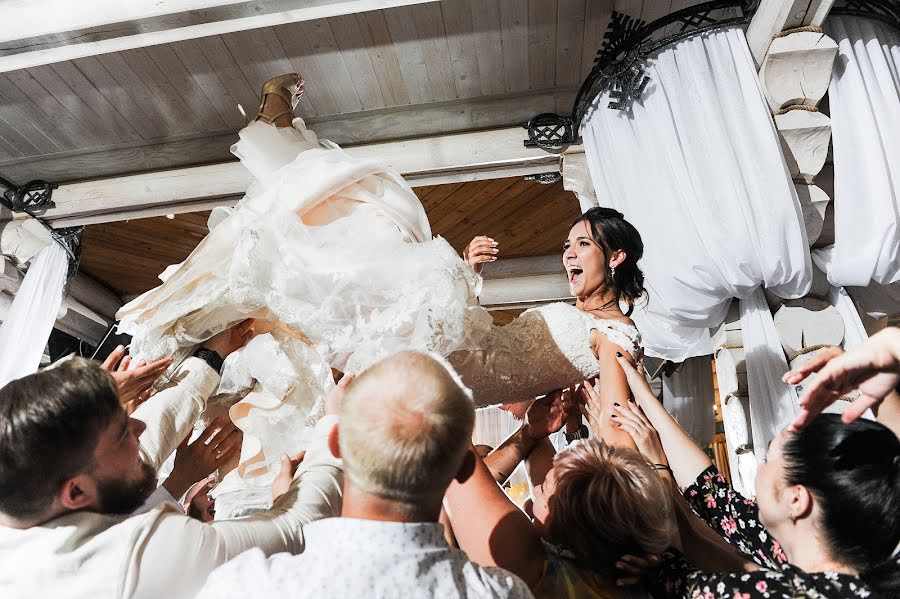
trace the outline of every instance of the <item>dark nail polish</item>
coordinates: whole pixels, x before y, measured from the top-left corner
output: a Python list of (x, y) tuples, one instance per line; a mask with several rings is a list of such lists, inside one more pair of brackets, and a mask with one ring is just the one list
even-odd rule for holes
[(618, 357), (622, 357), (622, 353), (618, 352), (616, 352), (616, 356)]
[(619, 407), (620, 407), (620, 404), (618, 403), (614, 403), (614, 406)]
[(632, 398), (631, 398), (628, 400), (632, 403), (635, 403), (635, 400)]
[(614, 419), (618, 417), (616, 415), (612, 415), (611, 418), (615, 418)]

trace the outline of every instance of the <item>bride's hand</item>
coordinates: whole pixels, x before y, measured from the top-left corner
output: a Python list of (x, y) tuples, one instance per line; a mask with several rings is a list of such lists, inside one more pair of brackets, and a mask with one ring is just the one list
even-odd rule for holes
[(484, 263), (495, 261), (499, 252), (498, 243), (489, 237), (483, 236), (476, 236), (466, 247), (463, 253), (463, 257), (469, 265), (475, 272), (480, 274)]

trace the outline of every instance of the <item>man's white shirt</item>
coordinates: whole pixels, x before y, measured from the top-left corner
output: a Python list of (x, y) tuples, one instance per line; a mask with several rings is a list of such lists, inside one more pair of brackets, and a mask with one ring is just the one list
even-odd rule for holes
[(334, 599), (356, 597), (412, 599), (423, 598), (485, 598), (524, 599), (533, 597), (526, 584), (516, 576), (502, 569), (480, 566), (469, 560), (463, 552), (449, 547), (444, 537), (442, 525), (437, 523), (399, 523), (347, 518), (327, 518), (304, 526), (305, 551), (298, 555), (280, 554), (267, 558), (260, 550), (250, 550), (219, 568), (211, 574), (198, 599), (267, 599), (275, 597)]

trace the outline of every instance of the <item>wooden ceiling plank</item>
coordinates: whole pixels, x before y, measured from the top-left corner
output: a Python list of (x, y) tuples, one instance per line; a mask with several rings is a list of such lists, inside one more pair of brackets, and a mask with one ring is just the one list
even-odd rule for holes
[(184, 133), (183, 127), (178, 125), (166, 115), (151, 91), (143, 81), (131, 68), (121, 53), (98, 56), (97, 61), (118, 83), (125, 93), (124, 103), (132, 103), (139, 108), (143, 114), (143, 118), (148, 121), (156, 133), (154, 137), (170, 136)]
[(530, 88), (529, 81), (529, 25), (528, 0), (502, 0), (501, 5), (501, 33), (504, 69), (507, 92), (523, 91)]
[(354, 86), (352, 77), (338, 47), (333, 34), (326, 20), (321, 20), (300, 23), (300, 29), (305, 36), (325, 77), (324, 81), (320, 83), (328, 87), (340, 113), (357, 112), (363, 110), (363, 106)]
[(153, 102), (162, 118), (173, 125), (180, 134), (202, 131), (201, 119), (188, 106), (157, 65), (150, 56), (146, 48), (140, 48), (121, 52), (122, 57), (149, 92)]
[(478, 64), (479, 80), (482, 95), (500, 94), (506, 91), (503, 59), (504, 53), (498, 54), (498, 49), (502, 49), (500, 0), (468, 0), (475, 36), (475, 43), (474, 47)]
[[(94, 135), (111, 140), (113, 144), (125, 141), (136, 141), (142, 139), (141, 131), (129, 121), (119, 107), (113, 105), (75, 63), (68, 62), (44, 67), (37, 67), (31, 71), (38, 74), (37, 79), (41, 73), (46, 73), (46, 78), (52, 81), (54, 77), (63, 81), (89, 110), (81, 119), (81, 113), (70, 109), (78, 117), (85, 126), (98, 127)], [(90, 113), (97, 115), (100, 125), (94, 125), (97, 121)], [(52, 91), (48, 85), (43, 85), (48, 91)], [(115, 83), (110, 76), (111, 82)]]
[(557, 2), (542, 0), (529, 0), (528, 12), (529, 50), (529, 73), (530, 89), (540, 89), (552, 87), (556, 81), (557, 41)]
[(603, 41), (603, 37), (609, 23), (615, 0), (590, 0), (586, 3), (585, 12), (585, 28), (583, 38), (581, 66), (581, 79), (585, 79), (593, 67), (594, 61)]
[(441, 204), (449, 199), (455, 191), (461, 188), (465, 183), (459, 183), (440, 185), (434, 185), (427, 187), (431, 190), (427, 194), (419, 195), (421, 188), (414, 189), (425, 207), (427, 213), (437, 215), (436, 211)]
[(643, 4), (642, 11), (640, 17), (645, 22), (650, 23), (665, 16), (671, 12), (671, 0), (645, 0)]
[(50, 93), (27, 71), (14, 71), (7, 74), (7, 78), (27, 97), (31, 99), (40, 111), (42, 120), (47, 119), (55, 123), (59, 135), (64, 138), (64, 144), (73, 149), (86, 142), (92, 144), (99, 145), (104, 142), (93, 131), (92, 127), (84, 126), (75, 115), (71, 112)]
[(198, 123), (203, 130), (210, 130), (221, 129), (229, 125), (219, 116), (215, 106), (209, 99), (195, 80), (188, 71), (172, 47), (168, 45), (149, 46), (146, 50), (150, 58), (154, 62), (171, 86), (180, 96), (188, 110), (195, 116)]
[[(515, 230), (505, 234), (505, 244), (510, 252), (517, 252), (519, 247), (525, 245), (547, 227), (548, 223), (561, 222), (567, 219), (565, 213), (560, 211), (560, 204), (556, 200), (559, 196), (559, 192), (550, 185), (547, 190), (536, 197), (532, 204), (534, 208), (524, 211), (514, 222)], [(576, 208), (572, 217), (573, 219), (578, 213)], [(560, 245), (565, 239), (560, 239)], [(577, 207), (577, 202), (573, 204)]]
[(6, 140), (3, 136), (3, 132), (0, 130), (0, 156), (4, 156), (3, 160), (23, 157), (24, 153), (19, 150), (11, 143)]
[(122, 138), (147, 140), (163, 136), (157, 122), (147, 116), (140, 106), (131, 98), (125, 88), (96, 57), (88, 57), (79, 60), (51, 65), (50, 68), (60, 76), (70, 81), (74, 81), (78, 78), (74, 71), (78, 72), (87, 83), (76, 87), (85, 102), (118, 123), (120, 127), (132, 133)]
[(479, 210), (479, 219), (470, 221), (478, 224), (471, 227), (463, 223), (458, 223), (447, 232), (449, 242), (461, 251), (474, 235), (486, 235), (491, 237), (502, 244), (501, 252), (505, 251), (504, 233), (519, 217), (520, 212), (528, 207), (532, 201), (545, 190), (539, 184), (518, 178), (504, 196), (494, 198)]
[(196, 41), (207, 61), (231, 95), (243, 107), (250, 119), (256, 114), (260, 100), (258, 95), (261, 88), (252, 86), (244, 75), (221, 36), (211, 36)]
[[(433, 228), (438, 231), (448, 228), (456, 223), (465, 222), (473, 210), (485, 203), (493, 201), (506, 190), (515, 183), (515, 178), (506, 178), (483, 181), (474, 193), (468, 192), (458, 201), (449, 202), (449, 211), (432, 221)], [(456, 195), (462, 195), (458, 191)]]
[[(268, 0), (264, 2), (240, 2), (238, 6), (218, 7), (231, 2), (213, 2), (210, 10), (188, 10), (169, 16), (158, 16), (116, 23), (113, 27), (98, 27), (61, 32), (43, 37), (30, 37), (15, 43), (0, 44), (0, 72), (4, 72), (81, 58), (192, 39), (258, 29), (282, 24), (308, 21), (384, 8), (412, 5), (433, 0), (301, 0)], [(21, 21), (21, 16), (17, 15), (8, 22)], [(79, 13), (94, 12), (78, 7)], [(7, 7), (0, 4), (0, 16)]]
[(238, 101), (234, 98), (205, 57), (201, 49), (194, 39), (171, 44), (172, 49), (203, 93), (208, 101), (216, 111), (226, 127), (237, 129), (244, 125), (244, 121), (237, 108)]
[(37, 155), (51, 153), (58, 150), (57, 146), (40, 131), (31, 124), (31, 120), (22, 108), (11, 101), (7, 97), (8, 90), (4, 90), (0, 85), (0, 119), (8, 125), (3, 128), (4, 136), (15, 143), (26, 155)]
[(479, 63), (476, 56), (477, 48), (477, 40), (473, 24), (471, 7), (468, 0), (447, 0), (440, 4), (449, 52), (450, 61), (458, 97), (462, 98), (480, 96), (482, 88), (480, 81)]
[(440, 3), (428, 3), (414, 6), (408, 9), (412, 12), (418, 37), (422, 46), (425, 63), (434, 100), (447, 100), (459, 97), (450, 60), (450, 51), (444, 26)]
[(419, 104), (435, 101), (435, 95), (432, 91), (425, 62), (424, 52), (416, 30), (416, 26), (411, 11), (394, 9), (383, 11), (390, 35), (393, 41), (410, 104)]
[(383, 95), (371, 58), (364, 41), (356, 15), (346, 15), (329, 18), (326, 22), (330, 28), (343, 60), (352, 76), (351, 80), (358, 97), (364, 110), (379, 108), (384, 108), (387, 104)]
[(277, 26), (273, 29), (284, 50), (286, 55), (292, 66), (294, 72), (298, 72), (305, 80), (305, 94), (313, 108), (314, 114), (321, 115), (333, 115), (339, 112), (337, 105), (328, 87), (325, 83), (326, 79), (315, 58), (314, 54), (298, 24)]
[(582, 46), (584, 41), (586, 0), (559, 0), (557, 14), (557, 48), (555, 53), (556, 63), (556, 85), (580, 85), (583, 79), (580, 72), (583, 53)]
[[(72, 149), (75, 145), (72, 138), (63, 131), (63, 122), (62, 114), (69, 114), (64, 110), (58, 121), (47, 113), (30, 98), (38, 100), (49, 97), (47, 92), (23, 71), (18, 71), (9, 74), (12, 75), (17, 74), (27, 88), (30, 87), (33, 92), (36, 87), (44, 92), (36, 96), (26, 93), (9, 77), (5, 75), (0, 75), (0, 94), (5, 102), (14, 103), (29, 120), (31, 126), (38, 130), (46, 138), (60, 151)], [(34, 85), (29, 86), (29, 81)]]
[(364, 46), (367, 50), (384, 99), (387, 106), (395, 106), (406, 105), (410, 103), (399, 62), (383, 11), (378, 10), (354, 15), (358, 23)]

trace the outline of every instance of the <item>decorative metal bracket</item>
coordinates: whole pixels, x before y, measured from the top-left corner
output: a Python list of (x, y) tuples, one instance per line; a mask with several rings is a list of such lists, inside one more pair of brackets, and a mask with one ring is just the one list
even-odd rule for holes
[[(576, 94), (571, 117), (547, 113), (536, 116), (525, 125), (529, 138), (524, 144), (529, 147), (559, 148), (577, 141), (581, 123), (597, 96), (608, 92), (610, 96), (609, 109), (629, 111), (634, 102), (642, 97), (650, 80), (646, 73), (648, 59), (655, 52), (666, 46), (701, 33), (749, 23), (761, 0), (710, 0), (675, 12), (649, 23), (614, 11), (602, 44), (594, 61), (594, 66)], [(662, 36), (657, 35), (664, 29), (675, 29), (674, 33)], [(883, 3), (891, 0), (876, 0)]]
[(851, 16), (878, 20), (900, 31), (900, 4), (895, 0), (838, 0), (832, 8), (829, 14), (837, 16)]
[(544, 185), (554, 184), (562, 179), (562, 174), (556, 170), (548, 172), (530, 175), (525, 175), (524, 180), (532, 180)]
[(551, 113), (544, 113), (534, 117), (523, 126), (528, 132), (528, 138), (525, 142), (525, 147), (555, 148), (564, 147), (577, 141), (573, 122), (571, 117), (564, 117)]
[(23, 212), (33, 216), (38, 212), (55, 207), (52, 198), (52, 192), (59, 186), (44, 180), (33, 180), (21, 186), (16, 186), (0, 176), (0, 204), (14, 212)]
[(67, 228), (51, 229), (52, 240), (61, 245), (68, 255), (69, 259), (68, 270), (68, 277), (71, 278), (77, 273), (79, 267), (82, 250), (81, 235), (84, 229), (83, 225)]

